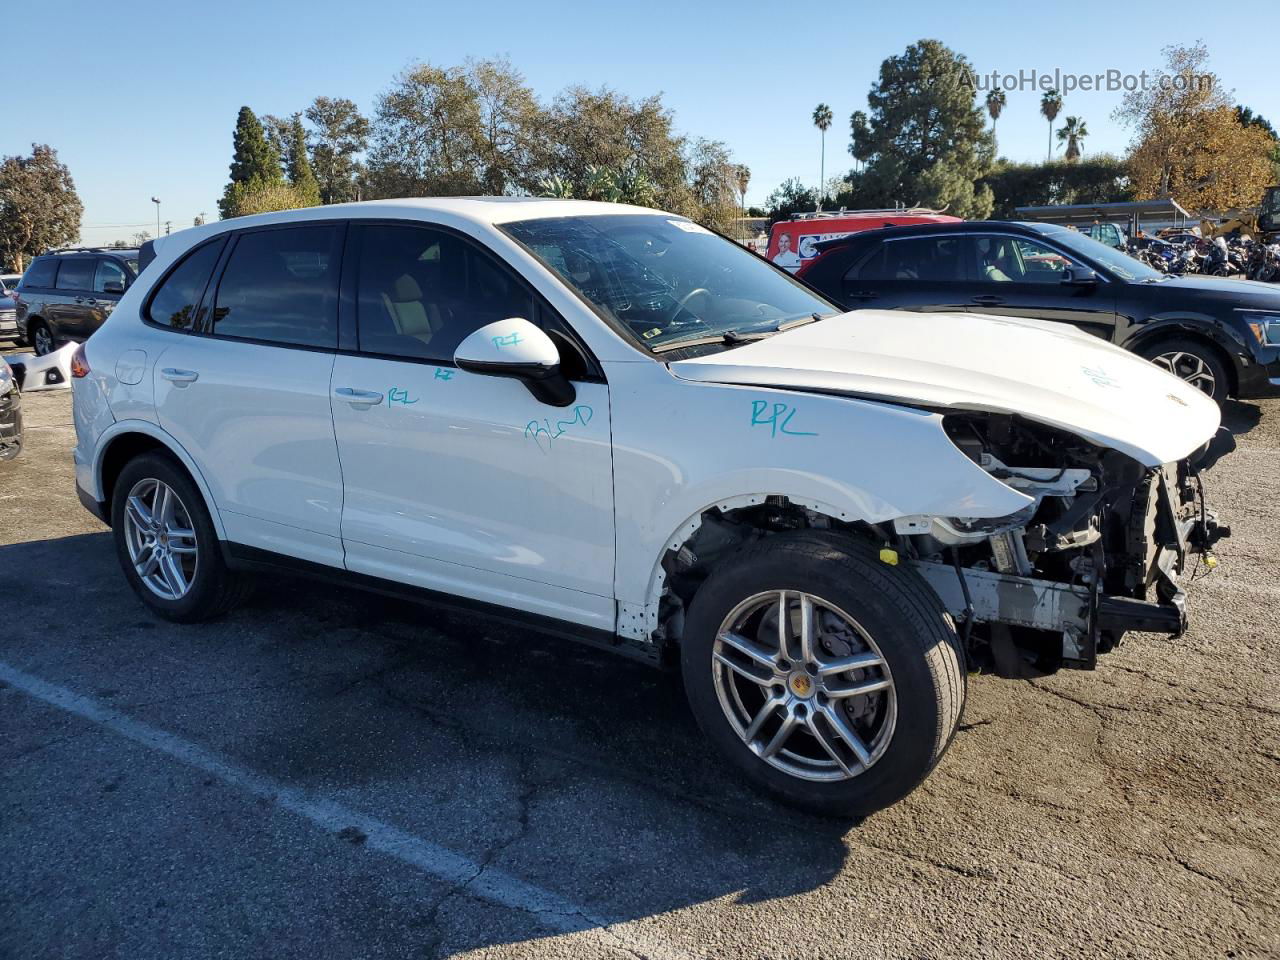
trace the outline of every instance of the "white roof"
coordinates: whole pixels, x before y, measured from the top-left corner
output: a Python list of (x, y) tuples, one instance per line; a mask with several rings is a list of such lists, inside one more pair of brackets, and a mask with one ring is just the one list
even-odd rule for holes
[[(405, 198), (368, 201), (318, 206), (259, 214), (212, 222), (200, 227), (188, 228), (171, 235), (184, 238), (177, 249), (186, 249), (205, 237), (228, 230), (295, 221), (358, 218), (420, 219), (425, 215), (445, 223), (462, 221), (486, 227), (508, 222), (531, 219), (574, 216), (595, 216), (613, 214), (678, 216), (657, 210), (624, 204), (579, 200), (504, 196), (496, 197)], [(171, 236), (157, 238), (154, 247), (156, 254), (170, 246)]]

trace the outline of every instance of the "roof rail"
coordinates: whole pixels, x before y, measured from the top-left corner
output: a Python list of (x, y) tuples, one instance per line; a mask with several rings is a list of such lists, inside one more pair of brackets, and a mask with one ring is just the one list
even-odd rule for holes
[(57, 255), (61, 254), (85, 252), (102, 253), (118, 253), (138, 249), (135, 247), (121, 247), (95, 246), (93, 247), (75, 247), (53, 248), (45, 251), (44, 255)]
[(841, 208), (837, 211), (819, 211), (795, 213), (791, 215), (791, 220), (806, 220), (836, 218), (845, 216), (866, 215), (939, 215), (945, 213), (947, 207), (936, 209), (918, 206), (908, 207), (902, 206), (891, 208), (877, 208), (855, 209)]

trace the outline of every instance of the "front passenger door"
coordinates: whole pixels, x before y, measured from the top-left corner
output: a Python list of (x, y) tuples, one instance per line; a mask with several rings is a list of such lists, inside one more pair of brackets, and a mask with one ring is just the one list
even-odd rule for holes
[[(332, 409), (344, 476), (342, 535), (349, 570), (612, 631), (613, 627), (614, 523), (612, 461), (608, 388), (562, 330), (549, 329), (560, 322), (513, 271), (470, 239), (448, 230), (403, 224), (370, 224), (356, 228), (346, 256), (355, 266), (347, 275), (354, 288), (359, 340), (337, 357), (333, 373)], [(520, 380), (464, 372), (454, 365), (453, 352), (465, 337), (488, 323), (519, 316), (549, 330), (558, 343), (577, 397), (568, 408), (538, 402)]]
[(1062, 282), (1065, 268), (1083, 266), (1079, 261), (1038, 240), (1007, 234), (975, 234), (973, 251), (978, 278), (973, 287), (974, 295), (968, 306), (970, 312), (996, 316), (1026, 317), (1072, 324), (1103, 339), (1111, 340), (1115, 325), (1115, 305), (1111, 286), (1102, 278), (1090, 285), (1070, 285)]

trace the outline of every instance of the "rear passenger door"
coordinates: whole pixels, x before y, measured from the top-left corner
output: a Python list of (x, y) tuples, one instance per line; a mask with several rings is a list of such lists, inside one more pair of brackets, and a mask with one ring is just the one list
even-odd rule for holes
[(175, 311), (162, 301), (164, 283), (151, 299), (149, 321), (191, 333), (175, 333), (154, 366), (156, 409), (161, 424), (190, 453), (207, 481), (229, 540), (236, 544), (339, 567), (343, 566), (340, 533), (342, 485), (329, 401), (329, 385), (337, 344), (338, 291), (345, 224), (330, 221), (263, 228), (234, 233), (219, 251), (216, 275), (195, 312), (182, 297), (172, 297)]
[(843, 301), (851, 310), (863, 307), (901, 309), (931, 312), (963, 312), (972, 293), (968, 266), (971, 258), (964, 256), (970, 242), (964, 234), (953, 234), (887, 239), (850, 268), (843, 280)]
[[(358, 329), (337, 359), (333, 377), (333, 415), (344, 474), (342, 533), (349, 570), (610, 630), (614, 627), (613, 581), (614, 559), (613, 481), (608, 388), (600, 374), (569, 332), (513, 270), (478, 244), (448, 229), (408, 224), (353, 225), (346, 284)], [(541, 326), (557, 341), (566, 375), (575, 384), (576, 403), (554, 408), (535, 399), (521, 381), (460, 371), (452, 360), (457, 345), (487, 323), (519, 316)]]

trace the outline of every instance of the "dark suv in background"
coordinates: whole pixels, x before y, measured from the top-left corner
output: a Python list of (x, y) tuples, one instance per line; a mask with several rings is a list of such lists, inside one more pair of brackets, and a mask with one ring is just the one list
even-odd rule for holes
[(802, 268), (797, 276), (848, 309), (876, 308), (975, 313), (1066, 322), (1146, 357), (1191, 383), (1216, 400), (1280, 395), (1280, 287), (1270, 284), (1202, 276), (1169, 276), (1077, 231), (1049, 224), (991, 221), (880, 228), (820, 244), (821, 254)]
[(123, 294), (136, 278), (139, 270), (137, 250), (78, 248), (50, 252), (35, 258), (25, 272), (17, 288), (17, 326), (19, 335), (40, 355), (47, 354), (66, 341), (84, 341), (101, 326)]

